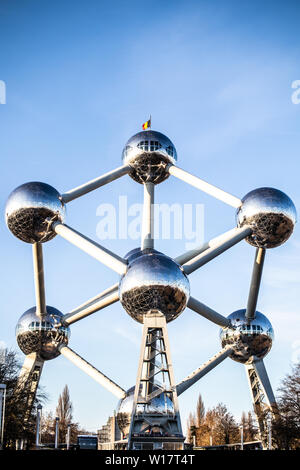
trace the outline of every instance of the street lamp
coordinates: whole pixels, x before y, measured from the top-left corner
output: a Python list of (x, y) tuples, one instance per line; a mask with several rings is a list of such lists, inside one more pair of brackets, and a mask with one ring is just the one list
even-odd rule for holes
[(0, 448), (2, 451), (3, 447), (4, 427), (5, 409), (6, 389), (6, 384), (0, 384)]
[(58, 447), (59, 435), (59, 417), (56, 417), (55, 420), (55, 449), (59, 448)]
[(268, 436), (268, 450), (272, 450), (272, 418), (270, 414), (269, 414), (267, 418), (267, 422)]
[(71, 424), (68, 424), (67, 429), (67, 440), (66, 438), (67, 444), (67, 450), (71, 449), (70, 448), (70, 440), (71, 428)]
[(37, 411), (36, 428), (36, 447), (38, 448), (40, 444), (40, 426), (41, 422), (42, 406), (39, 404), (37, 407)]
[(211, 427), (210, 430), (210, 446), (214, 445), (213, 444), (213, 427)]
[(243, 425), (240, 426), (241, 438), (241, 450), (244, 450), (244, 430)]

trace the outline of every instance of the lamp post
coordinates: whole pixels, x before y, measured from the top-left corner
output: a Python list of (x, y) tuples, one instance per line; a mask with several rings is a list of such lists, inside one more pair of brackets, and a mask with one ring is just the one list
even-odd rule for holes
[(66, 439), (67, 445), (67, 450), (71, 449), (70, 448), (70, 440), (71, 428), (71, 424), (68, 424), (67, 429), (67, 435)]
[(55, 449), (59, 448), (58, 447), (59, 439), (59, 417), (56, 417), (55, 420)]
[(214, 430), (213, 425), (210, 429), (210, 437), (209, 435), (210, 442), (210, 446), (214, 445), (213, 444), (213, 428)]
[(0, 384), (0, 450), (4, 449), (3, 448), (4, 428), (5, 409), (6, 389), (6, 384)]
[(268, 436), (268, 450), (272, 450), (272, 419), (270, 413), (267, 418), (267, 422)]
[(243, 425), (240, 426), (241, 436), (241, 450), (244, 450), (244, 430)]
[(40, 445), (40, 428), (41, 420), (42, 410), (42, 406), (39, 404), (37, 407), (37, 411), (36, 428), (36, 447), (37, 449)]

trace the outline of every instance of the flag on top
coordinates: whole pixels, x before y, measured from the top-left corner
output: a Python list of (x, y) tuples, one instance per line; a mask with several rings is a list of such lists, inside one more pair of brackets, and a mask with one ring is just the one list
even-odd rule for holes
[(151, 115), (149, 119), (149, 120), (144, 123), (143, 123), (142, 127), (144, 131), (145, 130), (149, 128), (151, 128)]

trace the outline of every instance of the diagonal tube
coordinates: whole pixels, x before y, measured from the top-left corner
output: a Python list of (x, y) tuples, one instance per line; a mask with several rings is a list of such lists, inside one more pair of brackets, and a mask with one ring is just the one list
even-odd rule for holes
[(91, 299), (70, 312), (64, 315), (62, 319), (62, 324), (70, 325), (98, 311), (118, 301), (119, 299), (119, 295), (118, 290), (119, 284), (115, 284), (115, 285), (104, 291), (97, 296)]
[(213, 369), (230, 355), (233, 350), (231, 346), (227, 346), (215, 355), (208, 361), (202, 365), (188, 376), (176, 386), (177, 396), (181, 395), (185, 391), (189, 388), (205, 375)]
[(240, 199), (212, 185), (197, 177), (174, 165), (170, 165), (168, 168), (169, 173), (174, 176), (191, 185), (212, 196), (233, 207), (237, 208), (241, 206), (242, 202)]
[(68, 191), (61, 196), (62, 202), (67, 203), (88, 193), (119, 178), (126, 174), (130, 171), (130, 165), (124, 165), (109, 172), (86, 183), (80, 186)]
[(61, 354), (69, 360), (101, 385), (120, 399), (125, 397), (126, 392), (122, 388), (85, 360), (71, 349), (64, 344), (61, 344), (58, 348)]
[(44, 280), (43, 252), (42, 245), (41, 243), (34, 243), (32, 246), (33, 259), (34, 277), (35, 290), (36, 304), (36, 314), (40, 317), (46, 313), (45, 285)]
[(127, 261), (115, 254), (71, 228), (64, 224), (55, 221), (52, 225), (52, 229), (59, 235), (88, 254), (107, 266), (121, 275), (125, 273), (127, 269)]
[(214, 238), (209, 241), (202, 244), (195, 248), (176, 257), (175, 260), (178, 264), (182, 265), (186, 263), (192, 259), (205, 251), (210, 248), (217, 245), (221, 242), (237, 232), (238, 228), (234, 228)]
[(246, 319), (249, 321), (253, 320), (255, 317), (256, 308), (258, 297), (260, 287), (263, 268), (265, 256), (265, 248), (257, 248), (256, 250), (250, 287), (246, 312)]
[(141, 249), (143, 250), (149, 248), (154, 248), (154, 198), (154, 184), (150, 182), (146, 182), (144, 185), (144, 200), (143, 211), (142, 230)]
[(255, 371), (259, 379), (265, 395), (265, 399), (266, 399), (271, 409), (276, 411), (277, 407), (276, 401), (272, 388), (266, 369), (263, 360), (256, 360), (258, 361), (253, 361), (253, 363), (251, 364)]
[(249, 226), (245, 226), (241, 228), (237, 228), (234, 233), (230, 233), (228, 237), (224, 239), (219, 243), (206, 250), (197, 256), (193, 258), (182, 266), (186, 274), (190, 274), (213, 259), (221, 254), (251, 234), (252, 230)]
[(187, 307), (199, 314), (218, 325), (222, 327), (229, 327), (231, 324), (230, 320), (215, 311), (201, 302), (192, 297), (190, 297), (188, 302)]

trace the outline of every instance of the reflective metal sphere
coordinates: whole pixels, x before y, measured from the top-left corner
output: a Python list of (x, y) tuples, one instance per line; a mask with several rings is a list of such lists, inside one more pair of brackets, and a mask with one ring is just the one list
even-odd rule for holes
[(230, 345), (234, 347), (234, 352), (230, 355), (231, 359), (241, 363), (251, 363), (254, 355), (257, 358), (261, 359), (267, 355), (271, 348), (274, 337), (274, 334), (272, 326), (269, 320), (260, 312), (256, 311), (256, 318), (248, 324), (245, 316), (246, 312), (245, 308), (232, 313), (228, 318), (231, 320), (232, 327), (228, 327), (220, 330), (220, 338), (222, 346)]
[(7, 201), (5, 213), (6, 219), (6, 223), (10, 231), (18, 238), (23, 241), (28, 243), (45, 242), (55, 237), (56, 233), (49, 228), (49, 224), (46, 218), (63, 222), (65, 217), (65, 208), (63, 203), (57, 190), (45, 183), (37, 182), (29, 182), (17, 187), (10, 195)]
[[(126, 392), (126, 396), (119, 401), (117, 408), (117, 423), (119, 427), (125, 438), (129, 433), (131, 417), (133, 406), (135, 387), (133, 386)], [(152, 399), (148, 405), (137, 405), (137, 413), (142, 412), (148, 413), (152, 415), (156, 413), (160, 414), (167, 414), (174, 413), (174, 408), (172, 400), (168, 396), (167, 394), (162, 393), (162, 394)], [(154, 390), (156, 389), (154, 385)]]
[(67, 344), (70, 336), (70, 328), (63, 326), (57, 326), (61, 321), (62, 313), (54, 307), (47, 306), (47, 313), (41, 318), (36, 315), (36, 307), (33, 307), (26, 311), (19, 319), (16, 329), (16, 338), (19, 346), (23, 353), (27, 355), (34, 352), (38, 353), (41, 358), (45, 360), (53, 359), (59, 355), (58, 346), (61, 344)]
[(163, 254), (155, 250), (144, 250), (139, 257), (137, 251), (129, 262), (127, 272), (122, 276), (119, 286), (119, 294), (122, 305), (128, 314), (138, 322), (143, 323), (143, 316), (152, 311), (159, 311), (165, 315), (167, 323), (173, 320), (185, 309), (188, 301), (190, 288), (188, 279), (183, 270), (175, 261)]
[(130, 175), (134, 180), (140, 183), (149, 182), (156, 184), (160, 183), (168, 178), (169, 174), (166, 168), (168, 164), (175, 164), (177, 157), (175, 146), (168, 137), (159, 132), (151, 130), (147, 130), (138, 133), (130, 138), (123, 149), (122, 158), (124, 164), (129, 164), (132, 169)]
[(255, 247), (270, 248), (276, 247), (282, 244), (289, 238), (293, 231), (296, 220), (296, 209), (291, 199), (286, 194), (279, 190), (272, 188), (258, 188), (248, 193), (242, 200), (242, 205), (237, 211), (237, 224), (240, 228), (245, 225), (250, 225), (253, 231), (245, 240)]

